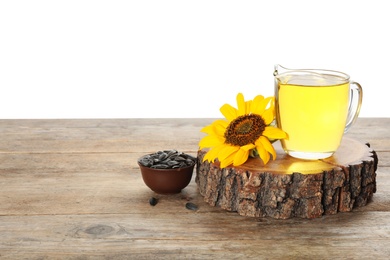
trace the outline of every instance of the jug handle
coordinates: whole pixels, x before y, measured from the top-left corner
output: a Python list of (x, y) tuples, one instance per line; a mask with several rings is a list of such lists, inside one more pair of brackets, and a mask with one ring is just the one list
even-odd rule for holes
[(355, 122), (357, 119), (360, 112), (361, 107), (363, 98), (363, 91), (361, 85), (357, 82), (351, 81), (350, 84), (351, 85), (350, 92), (350, 96), (346, 126), (344, 132), (345, 134)]

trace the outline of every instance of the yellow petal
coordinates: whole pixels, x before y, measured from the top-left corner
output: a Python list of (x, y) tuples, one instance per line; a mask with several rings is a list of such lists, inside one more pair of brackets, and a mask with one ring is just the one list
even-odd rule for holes
[(245, 145), (240, 148), (241, 149), (246, 150), (244, 151), (248, 151), (256, 147), (254, 144), (250, 143), (250, 144)]
[(267, 105), (266, 103), (265, 109), (272, 109), (273, 111), (275, 104), (275, 99), (272, 95), (271, 97), (268, 97), (264, 100), (267, 100)]
[(210, 162), (214, 162), (214, 161), (217, 156), (215, 156), (214, 149), (210, 149), (205, 155), (203, 158), (203, 162), (207, 161)]
[(267, 107), (271, 108), (272, 104), (273, 97), (269, 97), (265, 98), (259, 102), (257, 110), (259, 111), (257, 111), (258, 113), (256, 114), (262, 115), (263, 115), (263, 114), (267, 108)]
[(224, 104), (220, 109), (220, 111), (222, 114), (229, 122), (233, 120), (237, 117), (237, 109), (233, 107), (229, 104)]
[(253, 102), (251, 101), (253, 100), (248, 100), (250, 101), (246, 101), (245, 104), (245, 114), (250, 114), (251, 112), (251, 107)]
[(263, 103), (260, 103), (264, 100), (264, 96), (260, 95), (257, 95), (253, 100), (251, 108), (251, 112), (256, 114), (261, 115), (263, 113), (264, 109), (262, 110), (261, 104)]
[(258, 139), (260, 141), (266, 151), (272, 155), (274, 161), (276, 158), (276, 152), (274, 148), (270, 142), (266, 137), (262, 136)]
[(205, 133), (210, 134), (214, 133), (214, 127), (211, 123), (211, 125), (206, 126), (201, 129), (200, 132), (201, 132)]
[(246, 114), (246, 110), (247, 106), (242, 93), (238, 93), (236, 98), (237, 102), (237, 107), (238, 109), (237, 116), (241, 116)]
[(234, 157), (233, 164), (234, 166), (238, 166), (241, 165), (247, 161), (249, 154), (249, 150), (241, 149), (239, 149), (235, 155)]
[(265, 124), (267, 125), (271, 124), (275, 117), (275, 114), (273, 110), (272, 109), (268, 109), (266, 110), (265, 110), (261, 116), (263, 119)]
[(226, 120), (217, 120), (213, 122), (214, 130), (215, 134), (220, 136), (224, 136), (225, 131), (229, 124)]
[(270, 139), (282, 139), (287, 138), (287, 134), (285, 132), (278, 128), (270, 126), (266, 126), (262, 134), (264, 136), (269, 138)]
[(259, 154), (259, 156), (262, 160), (264, 164), (267, 164), (270, 158), (270, 155), (269, 154), (263, 146), (260, 140), (258, 138), (258, 141), (256, 141), (256, 148)]
[(225, 120), (216, 120), (210, 125), (206, 126), (201, 129), (201, 133), (202, 132), (212, 135), (224, 136), (224, 134), (229, 123)]
[(220, 164), (220, 168), (224, 168), (232, 164), (233, 163), (235, 154), (234, 153), (232, 154), (223, 160), (222, 160)]
[(218, 158), (221, 161), (225, 160), (228, 157), (233, 154), (237, 152), (240, 148), (239, 146), (225, 145), (224, 148), (223, 147), (219, 153)]
[(211, 149), (207, 152), (203, 158), (203, 162), (207, 160), (207, 161), (212, 162), (216, 161), (215, 160), (218, 156), (219, 152), (223, 146), (224, 145), (220, 145), (218, 146), (217, 146)]
[(219, 136), (213, 135), (209, 135), (204, 137), (199, 141), (199, 149), (203, 149), (205, 148), (212, 147), (223, 144), (225, 140), (225, 138)]

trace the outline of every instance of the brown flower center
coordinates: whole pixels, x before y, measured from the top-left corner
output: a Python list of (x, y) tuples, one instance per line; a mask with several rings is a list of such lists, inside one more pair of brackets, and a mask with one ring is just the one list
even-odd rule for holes
[(260, 137), (265, 129), (266, 125), (263, 119), (260, 115), (254, 114), (249, 115), (244, 115), (238, 117), (229, 124), (224, 134), (225, 139), (226, 137), (225, 143), (237, 146), (243, 146), (248, 144), (253, 143)]

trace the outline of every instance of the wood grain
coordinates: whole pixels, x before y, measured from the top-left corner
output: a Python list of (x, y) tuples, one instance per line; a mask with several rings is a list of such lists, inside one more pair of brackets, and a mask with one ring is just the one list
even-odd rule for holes
[[(293, 219), (281, 220), (246, 217), (208, 205), (199, 193), (194, 179), (180, 194), (166, 196), (155, 194), (143, 184), (136, 160), (144, 154), (167, 148), (174, 148), (196, 155), (202, 127), (211, 123), (214, 119), (154, 119), (0, 120), (0, 259), (241, 259), (245, 258), (254, 259), (364, 259), (368, 258), (387, 259), (390, 254), (390, 145), (390, 118), (360, 118), (346, 136), (368, 142), (377, 153), (379, 160), (377, 172), (377, 190), (370, 203), (351, 212), (340, 213), (310, 220), (306, 219)], [(190, 201), (198, 205), (198, 211), (192, 211), (185, 208), (185, 203)], [(160, 200), (155, 207), (149, 205), (148, 201), (153, 195)]]

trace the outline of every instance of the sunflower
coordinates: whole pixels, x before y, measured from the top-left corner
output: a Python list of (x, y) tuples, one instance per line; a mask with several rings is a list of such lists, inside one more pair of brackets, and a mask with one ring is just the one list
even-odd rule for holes
[(217, 158), (220, 162), (220, 167), (224, 168), (232, 164), (238, 166), (246, 162), (249, 156), (254, 157), (258, 156), (266, 165), (272, 156), (273, 161), (276, 157), (276, 152), (271, 142), (281, 139), (287, 138), (287, 134), (279, 128), (272, 126), (275, 118), (274, 97), (269, 97), (265, 98), (261, 95), (256, 96), (253, 100), (245, 101), (242, 93), (238, 93), (236, 98), (237, 102), (237, 109), (228, 104), (224, 104), (219, 110), (225, 118), (216, 120), (211, 124), (201, 129), (207, 135), (200, 140), (199, 145), (200, 149), (210, 148), (208, 152), (204, 155), (203, 161), (214, 162)]

